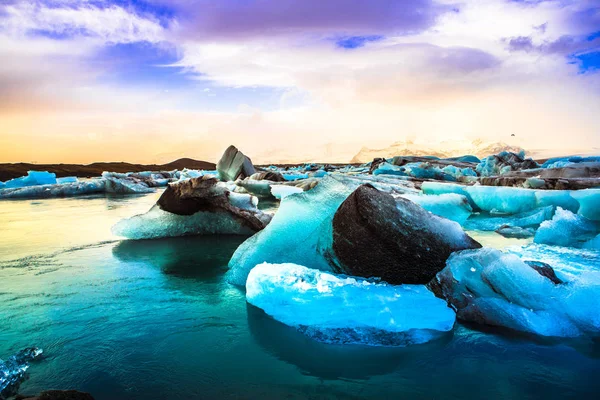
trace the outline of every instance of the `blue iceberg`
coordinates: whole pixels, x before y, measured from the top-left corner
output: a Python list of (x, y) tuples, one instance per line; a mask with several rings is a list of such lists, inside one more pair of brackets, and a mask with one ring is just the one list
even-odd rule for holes
[(300, 331), (313, 339), (327, 343), (356, 344), (375, 346), (403, 346), (428, 342), (453, 329), (455, 318), (455, 312), (448, 307), (445, 301), (437, 298), (424, 285), (403, 285), (397, 286), (351, 277), (339, 276), (293, 264), (270, 265), (264, 262), (251, 270), (246, 285), (246, 298), (249, 303), (262, 309), (273, 318)]

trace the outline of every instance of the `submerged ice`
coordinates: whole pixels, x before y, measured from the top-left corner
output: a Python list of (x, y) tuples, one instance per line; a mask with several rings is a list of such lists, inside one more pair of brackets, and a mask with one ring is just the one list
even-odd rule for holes
[(8, 398), (16, 393), (22, 381), (26, 379), (26, 372), (29, 367), (29, 362), (34, 360), (40, 357), (43, 351), (35, 347), (27, 348), (10, 357), (6, 361), (0, 360), (0, 399)]
[(401, 346), (427, 342), (453, 329), (455, 314), (444, 301), (435, 297), (424, 285), (407, 285), (395, 286), (353, 277), (339, 276), (294, 264), (275, 265), (262, 263), (251, 270), (246, 283), (246, 298), (249, 303), (264, 310), (268, 315), (285, 324), (294, 327), (315, 340), (330, 343), (381, 346)]

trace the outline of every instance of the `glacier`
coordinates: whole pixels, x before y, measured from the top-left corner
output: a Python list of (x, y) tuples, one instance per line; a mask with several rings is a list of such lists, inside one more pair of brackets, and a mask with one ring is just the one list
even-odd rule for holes
[(455, 322), (455, 314), (443, 300), (436, 298), (424, 285), (403, 285), (397, 286), (353, 277), (339, 276), (294, 264), (275, 265), (264, 263), (255, 267), (250, 271), (246, 284), (246, 298), (249, 303), (261, 309), (272, 318), (296, 329), (315, 340), (328, 343), (379, 346), (403, 346), (428, 342), (452, 330)]
[(516, 214), (499, 216), (494, 216), (487, 213), (481, 213), (472, 217), (466, 221), (463, 225), (467, 230), (495, 231), (501, 228), (505, 228), (509, 227), (514, 228), (523, 228), (532, 227), (536, 228), (543, 222), (552, 218), (554, 214), (554, 206), (545, 206), (528, 211)]
[(600, 271), (589, 264), (575, 276), (561, 273), (559, 268), (540, 262), (523, 261), (518, 255), (488, 248), (468, 250), (454, 253), (448, 260), (446, 266), (429, 285), (437, 295), (446, 299), (457, 311), (457, 318), (461, 320), (502, 327), (543, 336), (557, 337), (600, 336)]

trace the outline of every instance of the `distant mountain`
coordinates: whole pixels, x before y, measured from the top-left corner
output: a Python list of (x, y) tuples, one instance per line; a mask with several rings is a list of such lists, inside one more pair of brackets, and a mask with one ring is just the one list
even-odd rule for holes
[(463, 155), (474, 155), (481, 158), (504, 151), (519, 152), (524, 149), (517, 146), (512, 146), (502, 142), (484, 142), (480, 139), (470, 142), (459, 141), (455, 142), (444, 142), (434, 146), (429, 146), (421, 144), (417, 144), (412, 141), (402, 141), (396, 142), (388, 147), (381, 149), (372, 149), (364, 147), (352, 158), (351, 163), (363, 163), (372, 161), (375, 158), (390, 158), (396, 156), (434, 156), (442, 158), (462, 156)]
[(0, 181), (4, 181), (26, 175), (28, 170), (46, 171), (56, 173), (57, 177), (73, 176), (82, 177), (89, 177), (100, 176), (102, 172), (106, 171), (123, 173), (128, 172), (155, 171), (168, 171), (176, 169), (180, 170), (184, 168), (213, 170), (217, 167), (214, 163), (186, 158), (182, 158), (166, 164), (151, 164), (147, 165), (122, 162), (98, 162), (86, 165), (76, 164), (34, 164), (28, 163), (0, 164)]

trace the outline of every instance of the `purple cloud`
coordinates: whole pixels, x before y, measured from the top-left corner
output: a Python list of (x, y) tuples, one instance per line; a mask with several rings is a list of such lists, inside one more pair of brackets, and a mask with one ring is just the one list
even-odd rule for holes
[(234, 0), (179, 0), (175, 3), (185, 36), (197, 38), (246, 37), (300, 33), (338, 33), (360, 35), (379, 34), (388, 32), (401, 33), (419, 32), (432, 26), (440, 14), (451, 11), (454, 7), (438, 4), (432, 0), (368, 0), (250, 0), (246, 1)]

